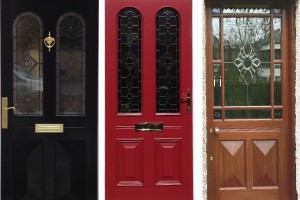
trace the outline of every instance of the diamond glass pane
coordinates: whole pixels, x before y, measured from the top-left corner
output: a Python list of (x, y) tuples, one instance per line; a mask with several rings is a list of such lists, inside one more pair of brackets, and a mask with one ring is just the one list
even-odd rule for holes
[(43, 50), (42, 23), (40, 19), (36, 14), (30, 12), (26, 12), (17, 16), (14, 22), (13, 27), (13, 103), (16, 108), (14, 112), (15, 115), (43, 115)]
[(140, 14), (136, 9), (132, 8), (126, 8), (121, 10), (118, 17), (118, 113), (141, 113), (141, 51), (141, 18)]
[(174, 9), (168, 8), (164, 8), (159, 11), (156, 17), (157, 18), (156, 41), (156, 77), (157, 75), (156, 84), (156, 92), (157, 104), (156, 109), (157, 113), (175, 113), (179, 112), (179, 103), (180, 99), (179, 94), (179, 86), (180, 68), (179, 57), (180, 59), (179, 50), (179, 18), (178, 14)]
[(85, 115), (85, 72), (86, 68), (85, 47), (85, 23), (81, 16), (75, 13), (67, 13), (60, 17), (57, 24), (56, 59), (56, 115)]

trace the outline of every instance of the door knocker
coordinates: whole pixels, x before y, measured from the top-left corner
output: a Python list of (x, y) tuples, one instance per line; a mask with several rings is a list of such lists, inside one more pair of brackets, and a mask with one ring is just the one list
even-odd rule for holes
[(51, 48), (55, 45), (55, 40), (52, 36), (51, 38), (51, 34), (49, 30), (48, 37), (44, 38), (44, 43), (47, 48), (48, 48), (48, 49), (50, 53)]

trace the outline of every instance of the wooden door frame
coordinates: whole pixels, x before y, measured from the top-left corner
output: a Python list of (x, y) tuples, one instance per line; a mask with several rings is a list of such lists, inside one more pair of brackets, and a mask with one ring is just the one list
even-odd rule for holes
[[(285, 65), (289, 67), (289, 72), (286, 78), (286, 82), (288, 90), (283, 94), (293, 98), (287, 98), (286, 106), (288, 104), (287, 114), (285, 120), (289, 122), (284, 124), (289, 127), (286, 128), (288, 135), (286, 139), (286, 145), (288, 149), (286, 149), (286, 164), (284, 165), (292, 169), (288, 173), (288, 180), (285, 187), (286, 189), (285, 194), (289, 195), (286, 199), (296, 199), (296, 183), (292, 180), (296, 180), (295, 149), (295, 123), (296, 119), (295, 110), (295, 86), (296, 74), (294, 73), (296, 68), (295, 57), (296, 48), (295, 45), (296, 40), (295, 21), (295, 3), (293, 0), (284, 2), (284, 3), (279, 0), (271, 1), (273, 0), (264, 0), (263, 3), (259, 0), (243, 0), (242, 2), (239, 0), (205, 0), (205, 5), (206, 27), (210, 27), (211, 19), (210, 8), (214, 5), (242, 4), (249, 3), (263, 4), (280, 5), (286, 10), (286, 16), (284, 16), (283, 21), (287, 23), (284, 27), (288, 27), (285, 43), (288, 48), (285, 48), (285, 52), (286, 58)], [(207, 28), (206, 31), (206, 62), (206, 81), (210, 80), (212, 76), (209, 69), (212, 56), (212, 52), (211, 48), (212, 44), (211, 30)], [(208, 199), (215, 199), (214, 193), (215, 193), (213, 185), (215, 185), (215, 174), (207, 172), (207, 181), (208, 189), (207, 191)], [(209, 119), (212, 119), (212, 113), (209, 109), (211, 105), (209, 101), (212, 89), (207, 83), (206, 89), (207, 103), (206, 101), (207, 115), (207, 128), (209, 128), (211, 123)], [(215, 172), (214, 166), (210, 160), (209, 156), (212, 148), (210, 141), (212, 141), (211, 135), (207, 130), (207, 161), (206, 159), (207, 168)]]

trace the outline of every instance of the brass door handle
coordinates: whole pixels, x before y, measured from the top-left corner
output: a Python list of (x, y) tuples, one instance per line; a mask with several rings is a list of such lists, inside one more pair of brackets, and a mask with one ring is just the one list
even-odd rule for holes
[(213, 132), (217, 135), (221, 134), (220, 133), (220, 129), (217, 127), (215, 127), (214, 131), (211, 127), (210, 129), (210, 133), (214, 133)]
[(12, 109), (13, 110), (17, 109), (14, 107), (3, 107), (3, 109), (8, 110)]
[(2, 119), (1, 117), (2, 121), (2, 129), (7, 129), (8, 127), (8, 110), (15, 110), (15, 107), (8, 107), (8, 99), (7, 97), (3, 97), (2, 100)]

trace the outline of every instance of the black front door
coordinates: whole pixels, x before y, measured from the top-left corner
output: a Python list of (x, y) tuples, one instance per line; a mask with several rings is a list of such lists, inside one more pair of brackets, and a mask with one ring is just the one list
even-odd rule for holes
[(1, 0), (1, 95), (2, 99), (1, 162), (1, 200), (97, 200), (97, 107), (98, 46), (98, 1), (90, 0), (53, 0), (49, 1), (33, 0)]

